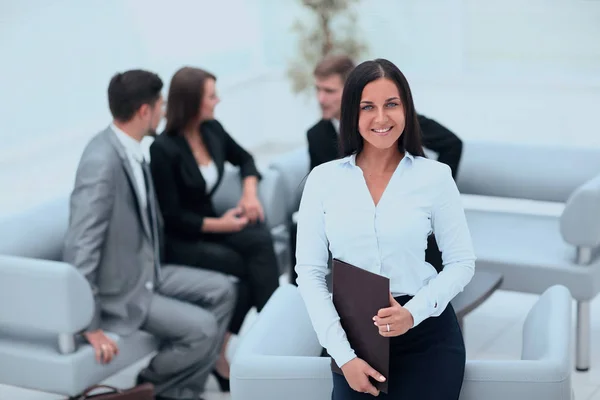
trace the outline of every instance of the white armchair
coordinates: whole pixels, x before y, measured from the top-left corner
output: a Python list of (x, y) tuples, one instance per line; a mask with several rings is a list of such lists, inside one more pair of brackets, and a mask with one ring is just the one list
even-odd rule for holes
[[(258, 399), (271, 400), (330, 399), (332, 384), (329, 358), (319, 357), (321, 349), (302, 300), (296, 286), (286, 285), (280, 287), (271, 298), (246, 336), (240, 343), (231, 368), (231, 392), (233, 400)], [(538, 398), (553, 400), (566, 400), (572, 397), (571, 374), (571, 295), (565, 287), (553, 286), (544, 292), (529, 313), (524, 326), (522, 355), (520, 360), (468, 360), (460, 400), (507, 400), (527, 400)]]

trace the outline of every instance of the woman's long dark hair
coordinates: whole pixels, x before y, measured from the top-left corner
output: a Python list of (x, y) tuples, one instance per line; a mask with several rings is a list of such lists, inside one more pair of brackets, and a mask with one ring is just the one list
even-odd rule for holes
[(169, 135), (179, 135), (193, 119), (197, 117), (204, 94), (204, 88), (206, 80), (211, 79), (216, 80), (216, 76), (199, 68), (187, 67), (183, 67), (176, 72), (171, 80), (167, 100), (166, 123), (165, 132)]
[(398, 141), (398, 147), (401, 152), (407, 151), (416, 156), (425, 156), (422, 145), (420, 127), (417, 117), (409, 84), (400, 70), (390, 61), (384, 59), (362, 62), (351, 72), (345, 83), (342, 96), (340, 127), (340, 150), (343, 157), (360, 153), (364, 145), (364, 140), (360, 134), (358, 128), (360, 105), (363, 89), (369, 83), (381, 78), (387, 78), (394, 82), (397, 86), (405, 113), (405, 128)]

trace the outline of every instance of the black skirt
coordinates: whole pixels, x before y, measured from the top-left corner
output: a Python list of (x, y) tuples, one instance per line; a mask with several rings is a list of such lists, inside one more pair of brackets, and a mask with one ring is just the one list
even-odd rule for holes
[[(380, 393), (378, 398), (398, 400), (458, 400), (463, 381), (466, 358), (465, 349), (463, 338), (454, 310), (450, 303), (440, 316), (427, 318), (416, 327), (401, 335), (390, 339), (390, 374), (388, 378), (388, 394)], [(333, 378), (332, 400), (354, 400), (373, 399), (372, 395), (354, 391), (348, 384), (344, 376), (332, 372)], [(396, 298), (400, 305), (404, 305), (412, 297), (408, 296), (401, 296)]]

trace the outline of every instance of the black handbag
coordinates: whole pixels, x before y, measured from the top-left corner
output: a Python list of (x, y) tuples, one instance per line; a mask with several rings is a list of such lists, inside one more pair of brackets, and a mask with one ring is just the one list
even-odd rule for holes
[[(143, 383), (132, 388), (123, 390), (107, 385), (94, 385), (86, 389), (81, 395), (69, 398), (72, 400), (154, 400), (154, 386), (149, 383)], [(91, 394), (97, 391), (101, 393)]]

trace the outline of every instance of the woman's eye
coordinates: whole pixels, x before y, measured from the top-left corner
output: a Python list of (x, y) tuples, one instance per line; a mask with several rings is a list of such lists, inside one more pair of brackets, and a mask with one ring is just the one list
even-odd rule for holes
[(373, 107), (371, 105), (368, 105), (361, 107), (361, 110), (363, 110), (367, 111), (372, 109)]
[(388, 103), (386, 106), (390, 108), (396, 107), (398, 104), (396, 103)]

